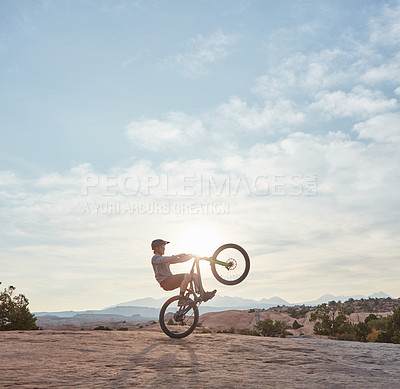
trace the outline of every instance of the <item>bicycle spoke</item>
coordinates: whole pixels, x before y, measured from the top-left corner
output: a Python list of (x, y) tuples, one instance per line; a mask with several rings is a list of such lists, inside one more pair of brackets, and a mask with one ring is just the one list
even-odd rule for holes
[(179, 296), (175, 296), (167, 301), (164, 305), (160, 313), (160, 323), (161, 327), (166, 334), (172, 337), (184, 337), (191, 333), (196, 327), (198, 319), (198, 310), (196, 305), (191, 301), (187, 304), (183, 306), (178, 306)]
[(228, 285), (233, 285), (242, 281), (247, 275), (249, 271), (250, 262), (249, 261), (248, 255), (244, 249), (237, 245), (233, 244), (228, 244), (223, 246), (222, 246), (215, 252), (214, 257), (216, 260), (229, 264), (229, 266), (221, 265), (217, 263), (212, 263), (212, 271), (217, 280)]

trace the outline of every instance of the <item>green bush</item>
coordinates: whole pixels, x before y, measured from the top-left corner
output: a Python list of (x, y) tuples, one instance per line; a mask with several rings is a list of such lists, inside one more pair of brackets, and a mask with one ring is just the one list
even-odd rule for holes
[(257, 331), (253, 329), (245, 328), (247, 329), (238, 329), (236, 332), (241, 335), (256, 336), (260, 336), (260, 333)]
[(93, 329), (94, 330), (103, 330), (112, 331), (112, 329), (108, 327), (106, 327), (102, 325), (100, 326), (98, 326)]
[(322, 304), (317, 306), (314, 312), (312, 312), (309, 320), (311, 322), (315, 321), (314, 329), (314, 333), (321, 335), (335, 336), (346, 333), (349, 329), (349, 324), (347, 316), (349, 313), (343, 306), (341, 303), (337, 303), (333, 301), (328, 304)]
[(218, 330), (217, 333), (224, 333), (235, 334), (236, 331), (234, 327), (229, 328), (231, 329), (225, 330)]
[(355, 340), (363, 342), (368, 342), (372, 341), (394, 343), (391, 338), (392, 336), (388, 336), (389, 332), (388, 333), (389, 324), (392, 320), (392, 316), (384, 317), (378, 317), (374, 314), (370, 314), (364, 321), (353, 325), (353, 332), (355, 336)]
[(291, 334), (288, 330), (289, 327), (285, 322), (281, 321), (275, 321), (271, 319), (265, 319), (261, 321), (260, 321), (255, 325), (255, 329), (261, 336), (278, 337), (286, 337), (287, 335), (291, 335)]
[[(374, 328), (379, 331), (385, 331), (387, 327), (390, 316), (386, 317), (382, 317), (374, 319), (368, 321), (369, 316), (365, 319), (365, 323), (368, 324), (369, 328)], [(369, 315), (372, 316), (376, 316), (374, 315)]]
[(293, 307), (289, 307), (287, 310), (287, 313), (292, 317), (296, 319), (298, 319), (305, 316), (311, 309), (310, 307), (305, 307), (307, 306), (303, 305), (299, 307), (297, 306)]
[(30, 312), (28, 307), (29, 303), (28, 299), (22, 294), (14, 297), (13, 294), (16, 288), (12, 286), (7, 287), (0, 294), (0, 330), (36, 330), (41, 329), (36, 324), (37, 318), (32, 314)]
[(400, 307), (396, 308), (391, 316), (385, 317), (378, 317), (374, 314), (371, 314), (362, 322), (355, 324), (350, 323), (347, 317), (348, 311), (343, 310), (341, 305), (336, 303), (330, 303), (329, 305), (325, 304), (319, 305), (311, 315), (310, 321), (315, 321), (314, 329), (314, 333), (324, 335), (328, 335), (341, 340), (346, 340), (366, 342), (374, 341), (379, 342), (400, 344)]
[(389, 316), (387, 319), (386, 329), (379, 334), (377, 340), (379, 342), (391, 343), (400, 344), (400, 307), (394, 310), (393, 315)]
[(293, 330), (294, 329), (298, 329), (304, 327), (304, 326), (298, 323), (297, 320), (295, 320), (292, 325)]

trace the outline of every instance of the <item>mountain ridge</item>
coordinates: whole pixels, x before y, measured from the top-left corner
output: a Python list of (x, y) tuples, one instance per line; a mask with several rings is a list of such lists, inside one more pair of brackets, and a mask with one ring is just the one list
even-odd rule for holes
[[(345, 301), (351, 298), (355, 299), (368, 298), (393, 298), (384, 292), (380, 291), (367, 296), (359, 294), (346, 296), (342, 295), (337, 296), (330, 294), (325, 294), (314, 300), (302, 302), (291, 303), (278, 296), (274, 296), (270, 298), (263, 298), (260, 300), (248, 299), (240, 297), (222, 296), (217, 295), (206, 304), (211, 307), (225, 307), (238, 308), (244, 306), (251, 308), (259, 308), (259, 305), (288, 305), (292, 306), (297, 305), (308, 305), (312, 306), (317, 305), (331, 301)], [(137, 299), (113, 305), (113, 306), (107, 308), (113, 308), (119, 306), (143, 306), (157, 308), (161, 308), (166, 299), (165, 297), (157, 299), (149, 297), (145, 298)], [(256, 305), (250, 307), (251, 304)]]
[[(253, 309), (267, 309), (281, 305), (292, 306), (301, 305), (314, 306), (331, 301), (346, 301), (351, 298), (355, 299), (368, 298), (392, 298), (384, 292), (376, 292), (368, 296), (361, 295), (345, 296), (335, 296), (331, 294), (326, 294), (315, 300), (298, 303), (290, 303), (278, 296), (274, 296), (270, 298), (264, 298), (260, 300), (247, 299), (239, 297), (223, 296), (216, 296), (205, 305), (199, 307), (201, 313), (222, 311), (236, 309), (240, 310)], [(48, 316), (55, 316), (67, 318), (71, 318), (77, 315), (96, 315), (104, 314), (130, 317), (135, 315), (139, 315), (144, 318), (157, 319), (159, 310), (167, 298), (165, 297), (156, 299), (149, 297), (124, 302), (98, 310), (72, 311), (74, 310), (54, 312), (33, 312), (37, 317)]]

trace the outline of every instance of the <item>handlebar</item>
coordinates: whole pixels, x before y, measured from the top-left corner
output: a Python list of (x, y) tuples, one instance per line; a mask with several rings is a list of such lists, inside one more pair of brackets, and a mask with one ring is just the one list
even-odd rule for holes
[(218, 260), (212, 257), (201, 257), (196, 255), (195, 256), (194, 255), (195, 261), (204, 260), (210, 262), (210, 264), (214, 263), (225, 267), (228, 268), (229, 268), (234, 264), (231, 262), (226, 262)]

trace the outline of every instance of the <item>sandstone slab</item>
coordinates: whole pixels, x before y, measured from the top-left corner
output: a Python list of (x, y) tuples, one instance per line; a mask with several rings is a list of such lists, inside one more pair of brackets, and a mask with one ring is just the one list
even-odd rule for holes
[(0, 333), (0, 388), (129, 388), (133, 387), (144, 388), (313, 388), (374, 388), (379, 387), (400, 388), (400, 345), (348, 342), (311, 338), (269, 338), (224, 334), (194, 334), (184, 339), (176, 340), (168, 338), (158, 329), (150, 331), (17, 331)]

